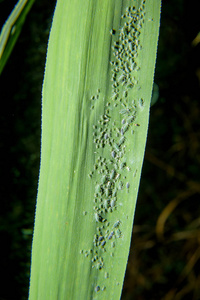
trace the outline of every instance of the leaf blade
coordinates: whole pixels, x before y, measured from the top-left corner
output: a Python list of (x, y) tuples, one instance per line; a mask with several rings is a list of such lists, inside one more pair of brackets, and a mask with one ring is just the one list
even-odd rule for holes
[[(47, 64), (43, 88), (42, 153), (33, 248), (30, 294), (30, 299), (119, 299), (121, 291), (129, 250), (133, 219), (145, 147), (148, 123), (149, 109), (153, 80), (159, 21), (159, 9), (160, 1), (148, 2), (135, 1), (135, 11), (129, 1), (119, 2), (111, 1), (76, 1), (58, 1), (51, 33), (47, 58)], [(136, 46), (142, 45), (142, 49), (132, 52), (133, 65), (141, 66), (140, 73), (136, 68), (128, 73), (130, 78), (125, 76), (124, 68), (128, 65), (126, 56), (119, 57), (118, 44), (121, 28), (127, 27), (122, 16), (128, 12), (131, 7), (132, 19), (138, 15), (137, 25), (139, 29), (140, 41)], [(119, 71), (114, 70), (119, 65), (111, 66), (110, 61), (123, 64)], [(146, 22), (152, 15), (156, 17), (155, 24)], [(134, 88), (128, 86), (132, 82), (124, 83), (123, 76), (128, 80), (133, 80)], [(150, 60), (148, 55), (150, 42), (152, 49)], [(150, 34), (154, 29), (155, 40)], [(112, 28), (117, 34), (110, 35)], [(77, 28), (75, 20), (80, 21)], [(115, 74), (116, 80), (111, 81)], [(137, 33), (134, 28), (134, 38)], [(112, 44), (115, 50), (110, 50)]]
[(31, 8), (35, 0), (19, 0), (15, 7), (12, 11), (10, 15), (2, 28), (0, 35), (0, 74), (1, 74), (6, 63), (14, 47), (19, 35), (21, 31), (27, 15)]

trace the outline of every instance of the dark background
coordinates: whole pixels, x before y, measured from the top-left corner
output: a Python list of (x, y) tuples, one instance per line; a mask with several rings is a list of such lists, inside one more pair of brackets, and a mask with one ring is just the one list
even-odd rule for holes
[[(159, 88), (159, 99), (151, 109), (148, 138), (134, 225), (132, 242), (122, 296), (122, 300), (183, 300), (187, 299), (200, 300), (200, 196), (199, 172), (200, 152), (200, 39), (197, 35), (200, 30), (199, 1), (173, 0), (163, 1), (155, 81)], [(1, 202), (0, 215), (0, 268), (2, 277), (0, 284), (0, 300), (26, 300), (28, 295), (29, 275), (32, 235), (39, 169), (40, 157), (41, 111), (41, 93), (49, 30), (55, 5), (55, 0), (39, 0), (34, 4), (25, 23), (21, 34), (0, 79), (0, 155), (0, 198)], [(0, 0), (0, 24), (1, 27), (17, 1)]]

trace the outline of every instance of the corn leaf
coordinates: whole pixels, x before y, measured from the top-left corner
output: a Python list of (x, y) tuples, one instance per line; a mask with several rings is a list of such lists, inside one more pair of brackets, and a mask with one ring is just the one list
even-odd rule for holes
[(32, 6), (35, 0), (19, 0), (12, 12), (5, 23), (1, 31), (0, 36), (0, 74), (1, 74), (6, 63), (14, 47), (22, 28), (25, 21), (26, 17)]
[(119, 1), (113, 0), (58, 0), (50, 35), (43, 89), (42, 112), (42, 143), (40, 172), (32, 255), (32, 259), (29, 300), (78, 299), (120, 299), (129, 251), (134, 214), (146, 141), (157, 46), (160, 17), (161, 0), (131, 0)]

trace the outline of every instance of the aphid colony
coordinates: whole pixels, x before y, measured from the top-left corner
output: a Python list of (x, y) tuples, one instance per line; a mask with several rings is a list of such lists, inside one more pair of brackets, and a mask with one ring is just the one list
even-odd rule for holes
[[(139, 68), (137, 60), (138, 52), (141, 48), (140, 41), (140, 36), (141, 30), (144, 20), (144, 8), (145, 0), (143, 0), (138, 10), (133, 6), (127, 8), (126, 12), (122, 16), (124, 23), (118, 34), (115, 28), (110, 31), (112, 39), (118, 38), (113, 45), (113, 59), (111, 62), (111, 86), (112, 94), (109, 100), (104, 102), (104, 111), (93, 126), (93, 141), (96, 148), (96, 155), (98, 156), (95, 162), (93, 170), (88, 175), (90, 179), (94, 181), (95, 191), (93, 200), (94, 220), (97, 226), (96, 232), (93, 239), (94, 250), (92, 254), (92, 267), (99, 270), (105, 269), (103, 257), (104, 252), (109, 251), (111, 256), (114, 256), (114, 249), (117, 245), (117, 241), (125, 234), (122, 230), (123, 222), (117, 219), (113, 222), (115, 218), (115, 212), (120, 209), (119, 197), (124, 191), (129, 192), (132, 187), (130, 183), (126, 178), (126, 172), (133, 172), (127, 162), (126, 155), (127, 148), (126, 144), (129, 137), (129, 133), (134, 133), (133, 126), (140, 126), (136, 123), (137, 115), (137, 109), (144, 107), (144, 103), (143, 99), (136, 100), (130, 99), (130, 92), (138, 83), (135, 75)], [(101, 101), (101, 94), (99, 88), (96, 96), (91, 97), (92, 103), (96, 100)], [(112, 121), (113, 111), (119, 114), (119, 119)], [(101, 290), (99, 284), (94, 289), (96, 293)], [(109, 277), (106, 271), (105, 279)], [(124, 194), (128, 198), (128, 194)]]
[[(94, 170), (103, 175), (101, 179), (101, 183), (96, 183), (96, 188), (94, 213), (95, 221), (98, 223), (106, 223), (107, 219), (106, 214), (117, 209), (117, 193), (125, 187), (129, 191), (130, 187), (130, 183), (128, 182), (119, 181), (120, 177), (120, 169), (124, 168), (126, 164), (121, 162), (125, 154), (126, 134), (133, 123), (136, 127), (139, 124), (134, 124), (137, 113), (137, 108), (133, 99), (131, 107), (128, 105), (129, 89), (132, 89), (137, 83), (133, 71), (138, 70), (136, 58), (140, 44), (139, 37), (143, 21), (139, 10), (137, 10), (133, 7), (129, 7), (125, 14), (121, 17), (127, 20), (126, 21), (120, 30), (119, 36), (119, 40), (114, 42), (113, 53), (115, 60), (111, 62), (112, 68), (112, 88), (113, 94), (111, 99), (124, 107), (119, 110), (119, 112), (123, 117), (121, 121), (121, 128), (113, 127), (110, 126), (111, 117), (110, 114), (110, 110), (107, 108), (104, 114), (99, 119), (98, 124), (93, 126), (96, 148), (110, 147), (111, 159), (99, 159), (98, 163), (94, 165)], [(105, 240), (100, 242), (95, 240), (95, 245), (103, 247), (107, 244)], [(112, 230), (107, 239), (111, 239), (114, 234)], [(112, 29), (111, 34), (116, 35), (116, 30)], [(110, 170), (110, 165), (115, 165), (114, 169)], [(138, 104), (143, 105), (143, 101), (141, 99)], [(110, 107), (110, 101), (109, 104), (105, 106)], [(112, 195), (114, 190), (115, 196)], [(124, 96), (121, 98), (121, 93)], [(127, 170), (130, 169), (127, 165)], [(114, 134), (116, 131), (116, 137)], [(116, 138), (119, 138), (117, 142)]]

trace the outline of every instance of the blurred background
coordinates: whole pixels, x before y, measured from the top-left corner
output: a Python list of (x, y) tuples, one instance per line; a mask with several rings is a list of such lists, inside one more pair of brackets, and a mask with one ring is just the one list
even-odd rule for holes
[[(163, 0), (157, 62), (155, 74), (155, 81), (159, 96), (157, 102), (152, 106), (151, 111), (147, 145), (135, 217), (131, 247), (122, 296), (122, 300), (183, 300), (187, 299), (200, 300), (200, 174), (199, 170), (200, 160), (200, 24), (198, 1), (174, 0)], [(1, 202), (0, 215), (0, 269), (3, 276), (0, 283), (0, 300), (26, 300), (28, 293), (31, 247), (40, 159), (41, 111), (41, 93), (49, 31), (56, 0), (41, 0), (35, 2), (28, 16), (16, 45), (0, 78), (1, 105), (0, 122), (0, 151), (1, 155), (0, 166), (0, 198)], [(0, 0), (0, 27), (5, 22), (16, 2), (12, 0)]]

